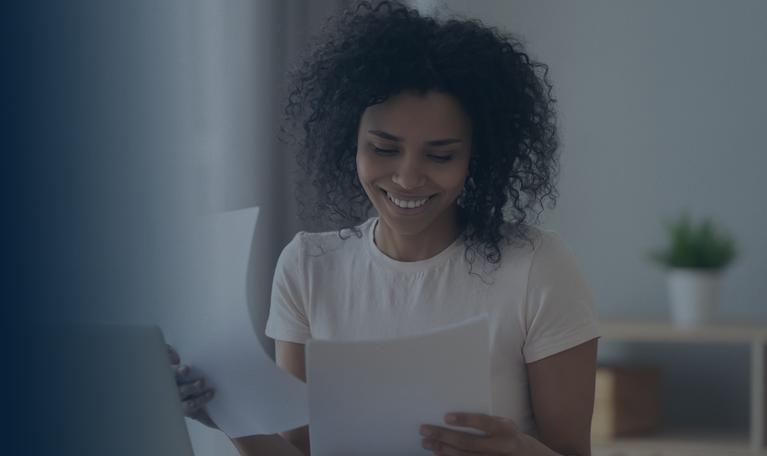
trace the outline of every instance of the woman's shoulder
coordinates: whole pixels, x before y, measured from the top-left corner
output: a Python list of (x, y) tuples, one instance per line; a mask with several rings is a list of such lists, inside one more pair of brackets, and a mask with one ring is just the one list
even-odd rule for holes
[(554, 230), (528, 224), (518, 225), (506, 222), (502, 227), (502, 233), (506, 241), (503, 249), (502, 256), (509, 260), (526, 260), (527, 263), (556, 261), (564, 256), (571, 256), (572, 252), (560, 234)]
[(338, 230), (319, 232), (299, 231), (287, 245), (283, 251), (283, 255), (288, 254), (308, 258), (316, 258), (323, 257), (329, 254), (343, 254), (351, 252), (364, 247), (371, 225), (374, 220), (371, 219), (356, 226), (343, 228)]
[(579, 262), (573, 250), (557, 231), (543, 227), (527, 226), (527, 240), (521, 240), (507, 252), (511, 254), (506, 257), (511, 261), (514, 257), (522, 260), (517, 262), (526, 273), (530, 286), (544, 285), (553, 283), (564, 284), (582, 282)]

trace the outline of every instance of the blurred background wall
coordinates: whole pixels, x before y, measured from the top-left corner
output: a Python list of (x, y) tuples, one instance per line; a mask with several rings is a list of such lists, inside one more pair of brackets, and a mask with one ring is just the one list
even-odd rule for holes
[(767, 283), (762, 279), (767, 268), (767, 203), (760, 177), (767, 164), (762, 126), (767, 115), (767, 52), (766, 3), (758, 0), (742, 0), (726, 3), (710, 0), (639, 1), (621, 0), (599, 0), (479, 1), (447, 0), (422, 3), (441, 12), (445, 7), (522, 36), (532, 56), (549, 65), (559, 104), (562, 145), (562, 170), (559, 206), (546, 217), (545, 224), (560, 232), (575, 250), (595, 291), (597, 305), (603, 317), (654, 319), (667, 318), (663, 271), (644, 259), (646, 252), (665, 243), (661, 221), (688, 208), (695, 217), (710, 215), (732, 230), (742, 246), (742, 255), (728, 273), (719, 316), (723, 319), (767, 319)]

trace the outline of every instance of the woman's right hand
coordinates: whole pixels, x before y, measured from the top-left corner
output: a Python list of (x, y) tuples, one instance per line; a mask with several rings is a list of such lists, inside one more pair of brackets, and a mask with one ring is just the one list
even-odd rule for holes
[(185, 416), (193, 419), (211, 428), (218, 429), (216, 425), (208, 415), (205, 406), (212, 398), (214, 394), (214, 390), (206, 384), (205, 379), (201, 377), (192, 375), (189, 366), (181, 364), (179, 355), (172, 346), (167, 345), (170, 364), (174, 374), (183, 410)]

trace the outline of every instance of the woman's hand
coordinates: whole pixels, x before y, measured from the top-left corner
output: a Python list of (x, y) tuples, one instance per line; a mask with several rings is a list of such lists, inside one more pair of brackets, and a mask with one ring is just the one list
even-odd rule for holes
[(179, 355), (172, 346), (168, 345), (168, 354), (171, 367), (174, 372), (175, 379), (183, 409), (184, 415), (212, 428), (219, 429), (209, 416), (205, 409), (205, 404), (211, 400), (214, 394), (213, 389), (207, 385), (204, 378), (191, 375), (189, 366), (181, 364)]
[(452, 456), (503, 455), (525, 456), (532, 455), (552, 455), (556, 454), (541, 443), (520, 431), (515, 423), (510, 419), (474, 413), (452, 413), (445, 416), (445, 422), (450, 425), (471, 428), (483, 431), (485, 435), (479, 435), (436, 426), (426, 425), (421, 426), (420, 432), (423, 437), (422, 446), (427, 449), (432, 450), (435, 454)]

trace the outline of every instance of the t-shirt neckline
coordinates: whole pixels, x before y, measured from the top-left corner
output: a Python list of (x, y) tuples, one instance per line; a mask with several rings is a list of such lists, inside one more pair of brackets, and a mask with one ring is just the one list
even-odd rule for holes
[(422, 272), (442, 264), (458, 249), (462, 241), (459, 235), (453, 243), (435, 255), (425, 260), (411, 261), (401, 261), (391, 258), (382, 252), (375, 243), (374, 239), (375, 233), (375, 229), (379, 221), (379, 217), (374, 217), (370, 221), (367, 233), (367, 238), (368, 250), (374, 261), (401, 272), (410, 273)]

